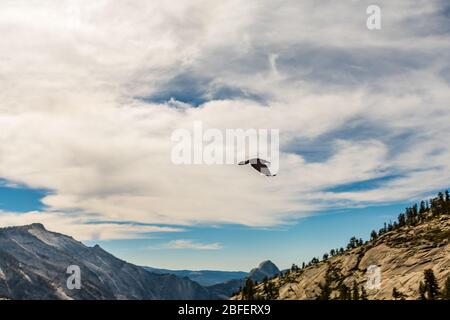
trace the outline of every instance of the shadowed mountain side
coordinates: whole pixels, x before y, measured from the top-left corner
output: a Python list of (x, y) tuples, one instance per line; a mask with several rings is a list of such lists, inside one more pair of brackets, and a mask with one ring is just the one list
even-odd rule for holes
[[(157, 299), (215, 299), (219, 297), (205, 288), (185, 277), (181, 278), (174, 275), (150, 273), (143, 268), (126, 262), (115, 257), (98, 246), (88, 247), (68, 236), (48, 231), (40, 223), (25, 226), (4, 228), (0, 229), (0, 296), (12, 299)], [(65, 272), (70, 265), (76, 265), (80, 267), (81, 273), (81, 289), (68, 290), (66, 283), (67, 279), (70, 275)]]
[[(261, 262), (258, 267), (251, 270), (249, 274), (246, 278), (248, 277), (257, 282), (261, 282), (266, 278), (271, 278), (279, 274), (281, 272), (278, 268), (274, 263), (269, 260)], [(241, 279), (237, 279), (231, 280), (227, 282), (207, 287), (211, 291), (215, 294), (224, 299), (228, 298), (238, 291), (244, 284), (247, 279), (243, 278)]]
[(200, 270), (196, 271), (188, 270), (176, 270), (162, 269), (150, 267), (143, 267), (148, 271), (155, 273), (162, 274), (171, 274), (175, 275), (179, 277), (187, 277), (203, 286), (210, 286), (226, 282), (231, 280), (244, 278), (248, 276), (248, 272), (236, 271), (229, 271), (207, 270)]

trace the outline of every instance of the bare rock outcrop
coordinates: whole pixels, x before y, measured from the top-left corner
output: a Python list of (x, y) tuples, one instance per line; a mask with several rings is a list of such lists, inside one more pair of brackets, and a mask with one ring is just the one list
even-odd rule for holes
[[(321, 261), (303, 269), (298, 269), (272, 279), (265, 283), (257, 285), (255, 289), (255, 297), (265, 299), (267, 287), (277, 288), (277, 299), (296, 300), (317, 299), (326, 283), (331, 292), (329, 298), (338, 298), (342, 284), (350, 290), (355, 286), (365, 291), (368, 299), (391, 299), (394, 288), (402, 294), (404, 299), (419, 299), (419, 284), (423, 279), (425, 269), (432, 269), (441, 288), (450, 274), (450, 219), (448, 215), (437, 217), (413, 226), (406, 226), (387, 232), (376, 239), (367, 242), (355, 248)], [(378, 266), (380, 273), (380, 288), (367, 287), (368, 276), (367, 270), (371, 266)], [(241, 293), (231, 299), (242, 299)]]

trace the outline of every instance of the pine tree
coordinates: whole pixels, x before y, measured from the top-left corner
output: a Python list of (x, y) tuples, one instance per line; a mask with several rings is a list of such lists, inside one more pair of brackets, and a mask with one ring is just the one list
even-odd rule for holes
[[(349, 241), (348, 246), (347, 244), (347, 249), (353, 249), (357, 247), (359, 243), (359, 240), (355, 237), (353, 235)], [(361, 240), (362, 242), (362, 239)]]
[(421, 200), (420, 205), (419, 213), (422, 214), (426, 212), (426, 208), (425, 203), (426, 202), (422, 201)]
[(395, 286), (392, 291), (392, 296), (394, 300), (397, 300), (399, 298), (399, 294)]
[(430, 199), (430, 209), (432, 213), (432, 216), (437, 216), (439, 213), (438, 204), (437, 206), (436, 199)]
[(398, 221), (399, 227), (401, 227), (405, 225), (406, 225), (406, 220), (405, 215), (404, 213), (400, 213), (398, 217)]
[(419, 284), (419, 292), (420, 300), (426, 300), (426, 289), (424, 283), (421, 281)]
[(272, 300), (276, 299), (278, 295), (278, 291), (276, 288), (274, 283), (266, 281), (263, 286), (263, 293), (267, 301), (268, 300)]
[(437, 199), (438, 205), (438, 213), (439, 215), (447, 213), (446, 212), (446, 203), (445, 196), (443, 192), (439, 192), (438, 195), (438, 201)]
[(448, 190), (446, 190), (445, 193), (445, 212), (446, 214), (450, 214), (450, 195)]
[(368, 300), (368, 296), (365, 288), (364, 287), (363, 285), (361, 288), (361, 300)]
[(272, 300), (276, 299), (278, 296), (279, 292), (275, 286), (276, 285), (272, 282), (269, 282), (268, 284), (267, 295), (267, 299)]
[(421, 295), (422, 296), (426, 298), (424, 299), (431, 300), (435, 300), (439, 295), (439, 288), (437, 280), (432, 270), (427, 268), (424, 272), (424, 280), (423, 284), (421, 281), (419, 288), (419, 291)]
[(321, 282), (319, 285), (320, 290), (321, 290), (318, 296), (317, 295), (317, 300), (329, 300), (332, 291), (331, 288), (331, 280), (327, 272), (324, 283), (322, 284)]
[(444, 287), (441, 294), (442, 299), (446, 300), (450, 300), (450, 276), (448, 276), (444, 285)]
[(358, 300), (360, 299), (359, 290), (359, 289), (356, 282), (355, 280), (353, 284), (352, 295), (352, 300)]
[(312, 265), (314, 265), (320, 262), (318, 258), (314, 257), (313, 257), (310, 262), (309, 264)]
[(414, 217), (413, 210), (410, 208), (406, 208), (405, 212), (406, 216), (406, 224), (408, 225), (412, 225), (414, 222)]
[(413, 222), (416, 222), (417, 221), (418, 211), (418, 207), (417, 202), (416, 205), (415, 203), (411, 209), (412, 209)]
[(349, 289), (345, 284), (341, 284), (339, 287), (339, 299), (342, 300), (350, 300), (351, 298), (351, 294)]
[(402, 292), (398, 291), (396, 287), (394, 287), (392, 292), (392, 296), (394, 300), (403, 300), (405, 299), (405, 295)]
[(254, 284), (251, 278), (249, 278), (251, 277), (247, 278), (243, 289), (242, 292), (242, 296), (243, 300), (254, 300), (255, 291), (254, 288)]
[(371, 238), (371, 240), (376, 240), (378, 236), (377, 232), (374, 230), (373, 229), (370, 236)]

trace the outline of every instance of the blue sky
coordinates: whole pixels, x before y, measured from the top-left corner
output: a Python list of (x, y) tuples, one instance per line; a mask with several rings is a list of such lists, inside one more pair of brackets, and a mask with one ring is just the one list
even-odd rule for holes
[[(99, 244), (105, 249), (120, 258), (136, 264), (162, 268), (183, 269), (203, 269), (236, 270), (248, 271), (251, 267), (256, 266), (259, 262), (270, 259), (281, 268), (288, 268), (293, 263), (308, 262), (312, 257), (319, 256), (333, 248), (345, 247), (349, 238), (354, 235), (367, 240), (371, 230), (381, 228), (384, 222), (394, 221), (409, 203), (400, 203), (362, 208), (331, 210), (282, 226), (267, 228), (251, 228), (239, 225), (207, 226), (200, 226), (185, 228), (185, 232), (166, 233), (156, 236), (151, 235), (146, 238), (126, 240), (110, 240), (106, 241), (98, 240), (82, 241), (89, 246)], [(38, 211), (44, 209), (40, 199), (48, 192), (19, 187), (0, 187), (1, 209), (5, 211), (25, 212), (34, 210)], [(170, 241), (186, 239), (193, 239), (195, 243), (221, 243), (220, 249), (211, 249), (168, 248), (164, 245)], [(348, 189), (360, 188), (361, 184), (347, 186)]]
[(36, 210), (37, 211), (44, 209), (44, 206), (40, 200), (49, 193), (45, 190), (36, 189), (32, 189), (22, 186), (12, 187), (5, 185), (5, 183), (0, 180), (0, 210), (4, 211), (25, 212)]
[[(447, 188), (450, 180), (450, 76), (450, 38), (448, 0), (379, 0), (381, 29), (372, 30), (367, 27), (367, 8), (372, 1), (259, 0), (111, 1), (74, 1), (48, 0), (44, 6), (21, 1), (0, 1), (0, 89), (0, 227), (41, 222), (48, 228), (91, 244), (98, 243), (119, 256), (135, 263), (168, 268), (250, 269), (262, 260), (271, 259), (283, 268), (343, 244), (353, 235), (367, 237), (371, 229), (396, 216), (404, 206)], [(221, 133), (237, 129), (272, 129), (280, 131), (280, 170), (276, 177), (266, 179), (247, 166), (210, 164), (178, 165), (172, 160), (173, 133), (181, 129), (191, 132), (195, 122)], [(204, 139), (203, 143), (224, 148), (231, 146)]]
[[(317, 216), (306, 218), (294, 224), (276, 228), (260, 229), (249, 228), (240, 226), (223, 226), (215, 228), (191, 228), (179, 238), (197, 239), (207, 242), (219, 242), (223, 244), (223, 248), (216, 250), (199, 250), (173, 249), (169, 250), (158, 247), (170, 240), (178, 237), (170, 235), (156, 239), (148, 239), (123, 241), (111, 241), (99, 242), (102, 247), (122, 258), (140, 265), (147, 265), (165, 268), (179, 269), (183, 268), (197, 270), (202, 269), (237, 270), (247, 271), (256, 266), (262, 261), (271, 260), (281, 268), (288, 268), (293, 263), (301, 264), (304, 260), (306, 264), (312, 257), (322, 257), (322, 254), (333, 248), (345, 247), (350, 237), (354, 235), (368, 240), (371, 230), (381, 228), (384, 222), (390, 220), (394, 221), (400, 212), (404, 210), (405, 204), (396, 204), (387, 206), (345, 210), (327, 213)], [(88, 244), (93, 245), (97, 241), (92, 241)]]

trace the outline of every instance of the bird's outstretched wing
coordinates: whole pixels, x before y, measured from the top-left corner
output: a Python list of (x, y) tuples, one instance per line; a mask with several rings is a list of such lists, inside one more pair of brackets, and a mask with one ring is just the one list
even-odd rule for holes
[(250, 163), (251, 164), (259, 164), (270, 165), (270, 161), (265, 160), (260, 158), (253, 158), (243, 161), (239, 162), (239, 165), (245, 165)]
[(263, 159), (257, 158), (257, 161), (262, 164), (269, 165), (271, 164), (271, 162)]
[(242, 161), (237, 164), (241, 165), (245, 165), (250, 164), (256, 170), (263, 175), (268, 176), (276, 176), (276, 174), (272, 174), (268, 165), (270, 165), (270, 162), (266, 160), (258, 158), (253, 158), (248, 160)]
[(276, 174), (274, 175), (266, 165), (261, 165), (263, 166), (260, 166), (258, 171), (262, 174), (266, 176), (275, 176)]

